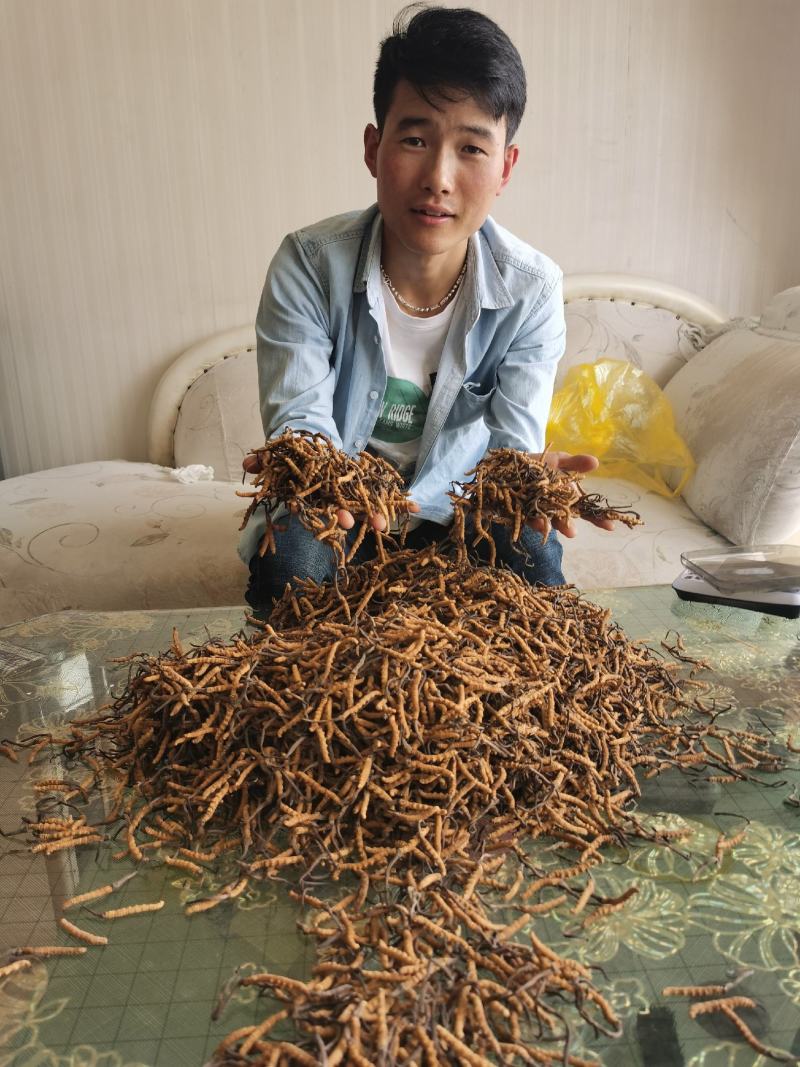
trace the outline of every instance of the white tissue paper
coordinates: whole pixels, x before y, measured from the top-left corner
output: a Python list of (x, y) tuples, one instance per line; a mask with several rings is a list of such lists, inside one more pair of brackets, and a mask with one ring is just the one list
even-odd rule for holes
[(189, 485), (197, 483), (199, 481), (214, 480), (214, 471), (212, 467), (200, 464), (192, 464), (179, 468), (171, 468), (170, 473), (173, 478), (183, 484)]

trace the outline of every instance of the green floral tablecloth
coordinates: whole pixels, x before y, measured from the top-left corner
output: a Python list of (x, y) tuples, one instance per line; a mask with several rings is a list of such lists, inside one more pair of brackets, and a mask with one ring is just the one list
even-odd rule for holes
[[(555, 949), (596, 966), (598, 983), (624, 1021), (625, 1035), (615, 1042), (576, 1028), (570, 1051), (595, 1055), (608, 1067), (746, 1067), (768, 1063), (742, 1042), (731, 1024), (718, 1015), (689, 1019), (687, 1002), (661, 996), (664, 986), (739, 981), (736, 990), (757, 1000), (759, 1009), (744, 1016), (764, 1042), (800, 1056), (800, 808), (793, 803), (800, 777), (792, 768), (754, 783), (729, 785), (671, 773), (647, 782), (639, 809), (664, 825), (689, 827), (693, 835), (673, 849), (646, 845), (609, 853), (594, 873), (600, 893), (613, 898), (635, 881), (639, 890), (626, 908), (577, 933), (568, 913), (554, 912), (537, 928)], [(224, 1034), (262, 1018), (264, 1005), (251, 991), (240, 991), (216, 1023), (210, 1014), (220, 989), (234, 968), (269, 968), (294, 977), (308, 974), (314, 949), (294, 928), (299, 912), (280, 887), (255, 890), (212, 912), (186, 919), (179, 907), (190, 891), (174, 869), (148, 866), (114, 898), (124, 905), (164, 897), (165, 909), (114, 925), (108, 946), (80, 957), (35, 963), (30, 969), (0, 981), (0, 1067), (201, 1067)], [(184, 612), (70, 613), (43, 617), (0, 630), (0, 736), (14, 739), (20, 726), (47, 730), (99, 706), (124, 684), (125, 672), (112, 658), (167, 648), (174, 624), (186, 642), (229, 636), (245, 625), (239, 608)], [(670, 630), (680, 632), (689, 651), (711, 661), (710, 695), (732, 708), (720, 721), (800, 743), (800, 623), (733, 609), (680, 602), (668, 586), (593, 593), (591, 599), (611, 609), (628, 634), (657, 648)], [(110, 849), (32, 857), (17, 837), (0, 838), (0, 964), (7, 950), (18, 945), (65, 943), (57, 924), (62, 899), (122, 876), (125, 864), (111, 862)], [(34, 793), (28, 767), (0, 759), (0, 830), (10, 834), (33, 809)], [(703, 866), (722, 830), (729, 833), (744, 826), (749, 819), (743, 843), (719, 866)], [(557, 853), (537, 844), (537, 863), (559, 865)]]

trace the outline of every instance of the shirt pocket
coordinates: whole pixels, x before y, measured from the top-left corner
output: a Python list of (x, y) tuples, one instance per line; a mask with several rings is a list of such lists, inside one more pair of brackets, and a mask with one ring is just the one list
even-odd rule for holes
[(465, 413), (471, 413), (475, 416), (483, 414), (495, 392), (496, 386), (486, 387), (483, 383), (465, 381), (457, 394), (456, 403)]

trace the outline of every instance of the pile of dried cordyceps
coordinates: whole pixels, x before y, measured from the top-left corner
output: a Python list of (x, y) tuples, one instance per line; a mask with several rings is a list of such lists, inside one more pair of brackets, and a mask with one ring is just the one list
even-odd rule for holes
[(485, 517), (493, 524), (509, 527), (513, 541), (518, 541), (524, 524), (534, 519), (541, 519), (544, 527), (543, 536), (547, 538), (553, 520), (567, 522), (573, 517), (617, 520), (630, 527), (641, 524), (641, 517), (634, 510), (613, 508), (600, 494), (586, 494), (579, 484), (585, 476), (552, 467), (538, 456), (508, 448), (492, 450), (473, 470), (466, 473), (473, 478), (466, 483), (454, 483), (454, 492), (449, 494), (454, 506), (454, 540), (464, 544), (467, 517), (471, 517), (475, 533), (474, 544), (487, 540), (494, 563), (494, 545), (491, 533), (484, 524)]
[[(348, 562), (355, 554), (370, 528), (369, 516), (376, 514), (384, 518), (387, 530), (406, 523), (408, 498), (401, 477), (393, 466), (380, 457), (364, 452), (353, 458), (336, 448), (324, 434), (287, 430), (252, 453), (259, 458), (262, 468), (252, 481), (256, 489), (237, 493), (252, 500), (241, 523), (243, 528), (257, 508), (262, 507), (266, 517), (266, 528), (259, 551), (262, 555), (275, 549), (273, 513), (280, 504), (295, 513), (303, 525), (315, 534), (318, 540), (329, 542), (341, 564)], [(363, 517), (358, 534), (346, 557), (344, 549), (346, 532), (339, 525), (338, 514), (341, 509)], [(375, 532), (379, 555), (384, 553), (382, 534)]]
[[(473, 567), (451, 548), (396, 553), (354, 569), (334, 587), (305, 583), (285, 595), (259, 634), (184, 650), (178, 640), (160, 657), (136, 656), (126, 690), (113, 706), (71, 728), (69, 737), (31, 739), (33, 758), (51, 741), (92, 773), (78, 788), (85, 795), (103, 775), (116, 778), (116, 796), (106, 823), (91, 825), (81, 818), (47, 818), (27, 827), (45, 851), (94, 843), (123, 821), (126, 854), (140, 862), (153, 853), (198, 879), (218, 860), (231, 868), (229, 884), (188, 904), (187, 915), (225, 904), (265, 878), (292, 878), (312, 917), (304, 929), (318, 941), (318, 960), (307, 982), (267, 973), (236, 977), (226, 990), (253, 985), (279, 1003), (261, 1024), (234, 1032), (220, 1045), (214, 1064), (458, 1064), (587, 1062), (569, 1052), (568, 1011), (576, 1012), (602, 1033), (618, 1033), (619, 1021), (584, 966), (555, 954), (535, 932), (536, 917), (567, 904), (581, 928), (624, 906), (635, 888), (612, 900), (598, 895), (591, 872), (602, 847), (635, 835), (666, 843), (677, 835), (648, 829), (631, 808), (640, 790), (637, 774), (652, 775), (670, 767), (704, 769), (736, 779), (780, 763), (764, 739), (720, 728), (698, 700), (689, 700), (676, 670), (625, 636), (604, 611), (565, 588), (534, 589), (509, 572)], [(547, 835), (575, 853), (563, 869), (540, 869), (525, 850), (525, 842)], [(78, 797), (70, 781), (43, 784), (53, 798)], [(720, 837), (717, 860), (737, 841)], [(98, 939), (69, 923), (71, 936)]]
[[(319, 961), (308, 983), (264, 973), (241, 979), (286, 1003), (260, 1026), (231, 1034), (220, 1049), (217, 1063), (319, 1062), (380, 1064), (422, 1056), (427, 1063), (556, 1062), (564, 1052), (563, 1000), (608, 1033), (618, 1022), (585, 968), (550, 951), (530, 928), (533, 918), (571, 899), (581, 925), (625, 905), (626, 898), (605, 901), (595, 893), (590, 871), (601, 846), (635, 833), (658, 840), (627, 808), (640, 791), (636, 776), (670, 767), (713, 767), (736, 777), (777, 765), (765, 742), (684, 716), (689, 703), (674, 673), (645, 648), (630, 642), (604, 611), (565, 589), (534, 589), (509, 572), (474, 567), (431, 551), (398, 553), (355, 569), (339, 588), (304, 584), (278, 604), (270, 624), (257, 637), (137, 658), (127, 690), (111, 709), (74, 727), (63, 752), (93, 769), (108, 767), (119, 775), (116, 803), (108, 818), (126, 822), (126, 852), (139, 861), (153, 848), (168, 852), (166, 861), (200, 877), (206, 864), (226, 855), (239, 866), (226, 889), (188, 904), (188, 915), (232, 899), (258, 880), (295, 872), (299, 894), (315, 911), (308, 932), (320, 940)], [(521, 845), (544, 834), (556, 838), (577, 853), (567, 870), (539, 871)], [(105, 828), (72, 825), (47, 830), (54, 845), (95, 841)], [(322, 901), (309, 891), (323, 870), (343, 888)], [(271, 1040), (269, 1030), (288, 1019), (294, 1025), (293, 1039)], [(488, 904), (488, 894), (501, 902), (501, 915)]]

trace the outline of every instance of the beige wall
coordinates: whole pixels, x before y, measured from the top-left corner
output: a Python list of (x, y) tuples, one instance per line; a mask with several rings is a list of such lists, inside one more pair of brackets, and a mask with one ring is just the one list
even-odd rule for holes
[[(0, 450), (7, 475), (95, 458), (144, 458), (147, 402), (162, 371), (182, 348), (210, 333), (252, 320), (270, 254), (285, 231), (311, 220), (369, 203), (373, 187), (360, 158), (362, 129), (370, 117), (371, 77), (378, 40), (389, 28), (398, 0), (0, 0)], [(756, 312), (770, 293), (800, 281), (800, 139), (795, 118), (800, 57), (800, 2), (782, 0), (486, 0), (474, 3), (505, 27), (521, 50), (529, 75), (530, 105), (520, 133), (522, 160), (495, 213), (499, 220), (555, 258), (567, 272), (605, 270), (646, 274), (684, 286), (738, 314)]]

